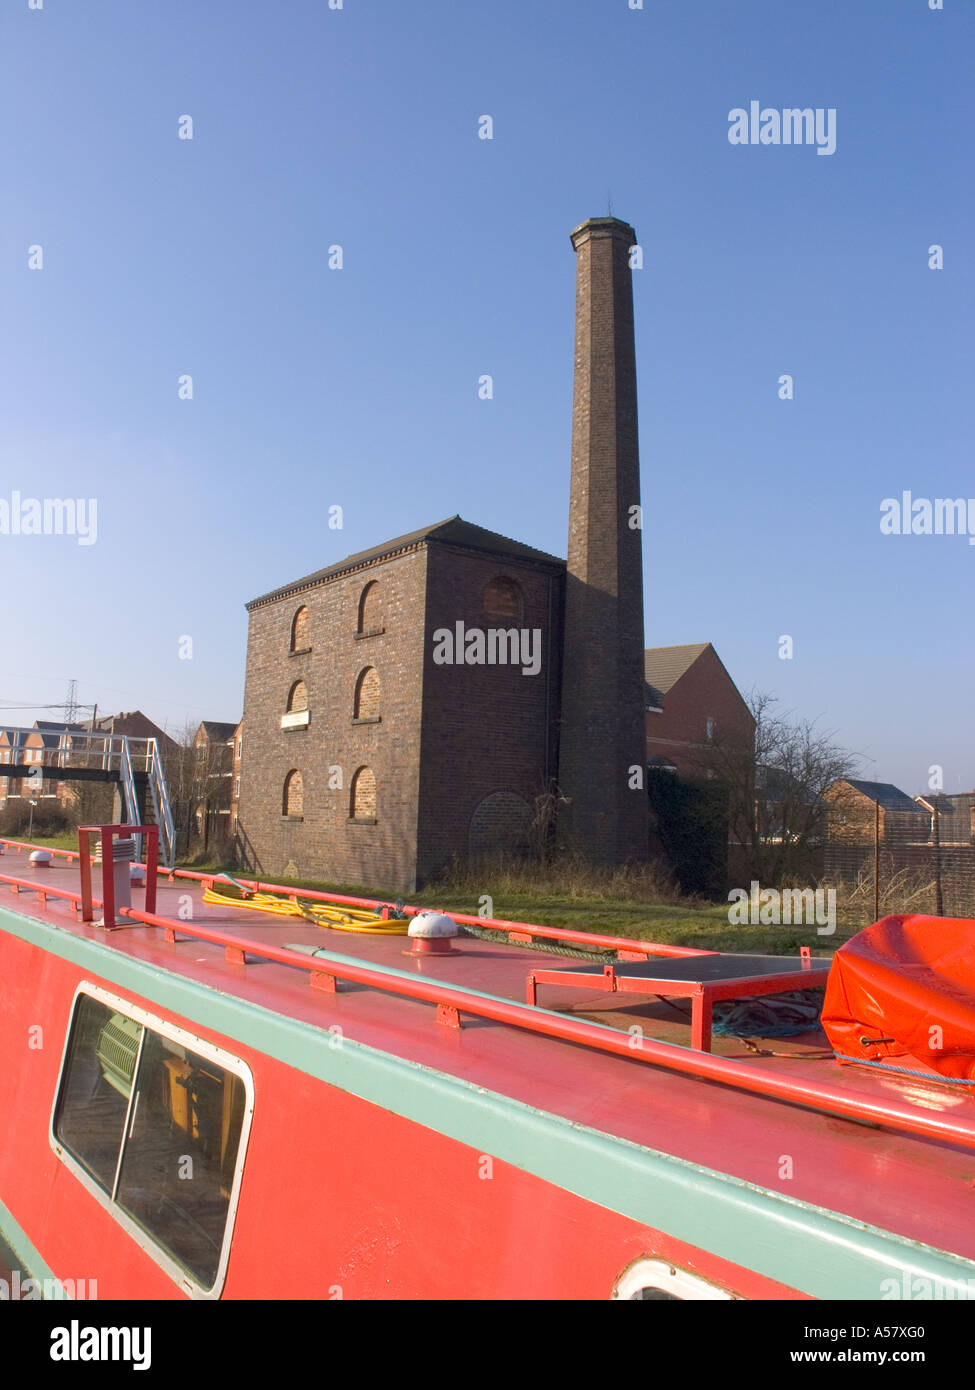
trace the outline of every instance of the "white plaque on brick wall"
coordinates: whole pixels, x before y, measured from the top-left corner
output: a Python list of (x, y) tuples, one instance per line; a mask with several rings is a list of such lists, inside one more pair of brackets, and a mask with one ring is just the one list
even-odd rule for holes
[(290, 728), (308, 725), (310, 717), (310, 711), (305, 710), (286, 713), (281, 716), (281, 728)]

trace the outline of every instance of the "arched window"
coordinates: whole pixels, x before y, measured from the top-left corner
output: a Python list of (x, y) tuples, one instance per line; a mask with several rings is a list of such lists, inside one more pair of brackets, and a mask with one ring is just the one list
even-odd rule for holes
[(354, 702), (354, 719), (372, 720), (380, 718), (380, 682), (377, 670), (372, 667), (366, 667), (360, 674), (356, 684)]
[(289, 692), (287, 707), (287, 712), (300, 712), (308, 709), (308, 697), (307, 686), (303, 680), (297, 680), (292, 686)]
[(290, 770), (286, 777), (283, 790), (282, 812), (284, 816), (303, 818), (303, 786), (301, 773), (297, 770)]
[(503, 851), (517, 854), (526, 852), (529, 846), (531, 818), (531, 807), (521, 795), (510, 789), (499, 789), (484, 797), (476, 807), (471, 820), (469, 835), (469, 848), (472, 855), (487, 854)]
[(378, 581), (372, 581), (364, 587), (359, 599), (357, 632), (361, 635), (365, 635), (382, 631), (382, 604), (380, 586)]
[(514, 581), (504, 576), (497, 576), (484, 587), (482, 603), (484, 615), (489, 618), (502, 619), (521, 618), (523, 611), (523, 596), (520, 586)]
[(290, 648), (292, 652), (306, 650), (310, 647), (309, 613), (307, 607), (303, 606), (296, 611), (292, 622)]
[(371, 769), (364, 766), (357, 770), (352, 778), (350, 800), (350, 818), (354, 820), (373, 820), (377, 818), (377, 802), (375, 777)]

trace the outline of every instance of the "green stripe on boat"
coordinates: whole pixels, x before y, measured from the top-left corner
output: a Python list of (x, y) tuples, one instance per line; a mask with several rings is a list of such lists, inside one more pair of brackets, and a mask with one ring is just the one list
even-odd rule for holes
[[(577, 1124), (449, 1075), (361, 1044), (343, 1034), (340, 1047), (327, 1029), (302, 1022), (123, 955), (109, 947), (41, 921), (0, 909), (0, 928), (80, 967), (86, 972), (194, 1023), (203, 1033), (220, 1034), (374, 1104), (613, 1211), (819, 1299), (880, 1300), (883, 1280), (908, 1274), (942, 1283), (946, 1298), (967, 1298), (975, 1263), (694, 1163)], [(415, 979), (406, 972), (370, 966), (388, 975)], [(260, 1095), (256, 1096), (254, 1123), (260, 1124)]]

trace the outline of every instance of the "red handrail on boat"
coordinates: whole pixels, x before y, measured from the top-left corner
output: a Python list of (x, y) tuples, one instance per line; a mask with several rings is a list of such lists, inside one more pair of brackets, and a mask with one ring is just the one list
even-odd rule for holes
[[(718, 954), (713, 951), (701, 948), (682, 947), (635, 938), (622, 938), (502, 919), (496, 919), (461, 913), (443, 907), (453, 920), (463, 925), (471, 925), (507, 932), (510, 940), (551, 940), (598, 946), (611, 950), (636, 953), (642, 957), (649, 956), (682, 957)], [(181, 870), (159, 870), (170, 876), (188, 877), (201, 881), (205, 887), (213, 887), (221, 877), (255, 892), (274, 892), (286, 895), (293, 900), (298, 898), (375, 909), (388, 905), (388, 900), (359, 897), (273, 884), (216, 874), (199, 874)], [(406, 915), (412, 916), (431, 909), (405, 904), (402, 909)]]
[[(216, 929), (205, 928), (129, 908), (120, 908), (117, 914), (165, 931), (168, 940), (177, 943), (178, 935), (223, 946), (229, 959), (245, 965), (247, 954), (302, 969), (320, 986), (330, 978), (345, 980), (437, 1005), (439, 1022), (450, 1022), (462, 1012), (706, 1080), (857, 1121), (875, 1124), (975, 1149), (975, 1125), (958, 1118), (942, 1118), (889, 1101), (860, 1097), (816, 1082), (791, 1079), (764, 1069), (642, 1037), (624, 1035), (616, 1029), (566, 1017), (531, 1006), (436, 981), (390, 974), (333, 955), (309, 956)], [(82, 895), (29, 880), (0, 876), (14, 888), (67, 899), (77, 907)], [(183, 876), (211, 880), (213, 876), (175, 872)], [(295, 889), (279, 890), (295, 896)]]
[(42, 845), (38, 845), (28, 842), (22, 842), (0, 836), (0, 845), (10, 846), (19, 852), (24, 849), (33, 850), (44, 850), (50, 854), (68, 858), (69, 862), (80, 857), (79, 851), (69, 851)]
[[(451, 917), (460, 924), (476, 926), (508, 933), (509, 940), (549, 940), (581, 945), (590, 945), (642, 957), (655, 956), (679, 958), (718, 954), (705, 948), (693, 948), (649, 941), (639, 938), (623, 938), (502, 919), (487, 918), (446, 909)], [(233, 877), (229, 875), (159, 867), (158, 876), (165, 876), (172, 882), (176, 877), (199, 882), (205, 887), (212, 887), (218, 879), (225, 879), (255, 892), (271, 892), (283, 894), (293, 900), (299, 898), (367, 908), (374, 910), (388, 904), (388, 899), (366, 898)], [(0, 844), (9, 845), (19, 850), (25, 848), (46, 848), (0, 837)], [(69, 862), (80, 857), (78, 852), (52, 849), (51, 854), (68, 857)], [(419, 906), (405, 905), (403, 910), (409, 917), (428, 909)]]
[(437, 1005), (439, 1022), (451, 1021), (441, 1010), (462, 1012), (664, 1068), (854, 1120), (881, 1125), (975, 1149), (975, 1124), (914, 1110), (892, 1101), (859, 1097), (816, 1082), (789, 1079), (771, 1071), (670, 1044), (622, 1033), (618, 1029), (573, 1019), (531, 1006), (432, 980), (389, 974), (333, 955), (308, 956), (284, 947), (271, 946), (229, 933), (188, 924), (127, 908), (118, 913), (165, 930), (171, 942), (179, 935), (224, 946), (229, 959), (245, 965), (247, 954), (302, 969), (310, 974), (345, 980)]

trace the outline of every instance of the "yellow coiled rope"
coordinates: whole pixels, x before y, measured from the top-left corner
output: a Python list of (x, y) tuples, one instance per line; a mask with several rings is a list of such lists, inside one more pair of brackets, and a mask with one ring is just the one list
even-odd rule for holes
[(408, 923), (403, 920), (385, 919), (378, 912), (307, 900), (301, 902), (264, 892), (252, 892), (230, 880), (238, 890), (239, 895), (219, 892), (211, 885), (204, 890), (203, 902), (236, 908), (246, 908), (284, 917), (302, 917), (324, 928), (356, 933), (400, 936), (408, 934)]

